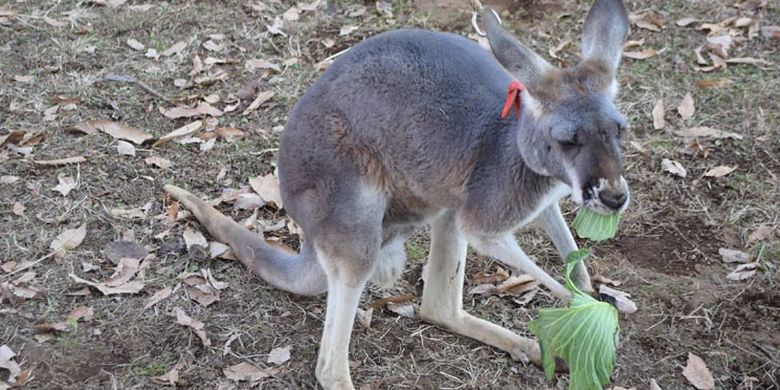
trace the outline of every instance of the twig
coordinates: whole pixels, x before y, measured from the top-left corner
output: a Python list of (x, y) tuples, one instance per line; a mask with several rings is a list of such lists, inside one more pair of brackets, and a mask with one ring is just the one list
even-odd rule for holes
[(44, 256), (20, 268), (6, 274), (2, 275), (0, 275), (0, 278), (5, 278), (30, 268), (43, 261), (56, 254), (59, 251), (54, 251)]
[(135, 84), (156, 97), (172, 105), (176, 105), (172, 100), (161, 93), (152, 88), (143, 82), (134, 78), (134, 77), (126, 75), (109, 74), (105, 76), (104, 80), (111, 81), (122, 82)]

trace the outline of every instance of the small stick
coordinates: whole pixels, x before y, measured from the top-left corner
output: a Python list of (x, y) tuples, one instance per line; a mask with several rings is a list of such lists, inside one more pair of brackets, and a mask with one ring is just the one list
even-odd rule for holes
[(5, 278), (30, 268), (41, 262), (54, 255), (60, 251), (54, 251), (44, 256), (18, 269), (6, 274), (2, 275), (0, 275), (0, 278)]
[(134, 78), (134, 77), (126, 75), (109, 74), (105, 76), (104, 80), (111, 81), (122, 82), (135, 84), (156, 97), (172, 105), (176, 105), (173, 101), (167, 97), (149, 86), (143, 82)]

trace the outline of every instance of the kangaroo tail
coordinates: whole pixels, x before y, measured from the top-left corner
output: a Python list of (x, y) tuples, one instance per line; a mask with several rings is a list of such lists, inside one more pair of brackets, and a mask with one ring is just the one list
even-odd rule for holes
[(267, 244), (263, 238), (251, 232), (233, 220), (222, 214), (207, 203), (185, 190), (173, 185), (165, 185), (164, 190), (193, 213), (196, 218), (216, 240), (228, 244), (232, 249), (239, 260), (254, 274), (258, 276), (266, 282), (280, 289), (300, 295), (316, 295), (327, 291), (327, 277), (318, 262), (313, 248), (308, 244), (304, 244), (302, 251), (297, 254)]

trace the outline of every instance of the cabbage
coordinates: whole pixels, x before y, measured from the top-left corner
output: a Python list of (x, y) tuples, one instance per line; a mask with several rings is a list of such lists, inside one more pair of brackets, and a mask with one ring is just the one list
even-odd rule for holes
[(529, 328), (540, 341), (543, 367), (548, 380), (553, 378), (555, 367), (555, 357), (560, 357), (568, 364), (570, 372), (569, 390), (582, 390), (601, 389), (604, 384), (608, 383), (615, 363), (619, 329), (617, 309), (608, 303), (599, 301), (578, 289), (570, 279), (570, 275), (576, 264), (585, 259), (591, 253), (587, 248), (570, 253), (567, 257), (565, 270), (566, 286), (572, 292), (573, 298), (567, 308), (548, 308), (540, 309), (538, 318), (529, 322)]
[(596, 241), (606, 240), (615, 236), (619, 225), (619, 213), (614, 213), (606, 215), (597, 213), (583, 206), (579, 211), (572, 224), (572, 228), (574, 228), (578, 236)]

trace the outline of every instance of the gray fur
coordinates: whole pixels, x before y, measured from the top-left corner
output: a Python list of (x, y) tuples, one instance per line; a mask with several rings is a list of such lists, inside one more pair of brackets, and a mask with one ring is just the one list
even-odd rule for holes
[[(186, 198), (185, 206), (203, 210), (194, 213), (212, 234), (230, 243), (244, 263), (267, 281), (287, 291), (310, 294), (329, 288), (328, 311), (317, 370), (318, 381), (326, 388), (352, 388), (347, 366), (345, 336), (363, 287), (370, 278), (382, 282), (397, 278), (404, 262), (403, 243), (414, 228), (446, 216), (446, 231), (458, 230), (458, 247), (470, 239), (483, 251), (535, 275), (558, 296), (566, 300), (566, 290), (525, 255), (512, 238), (512, 233), (537, 217), (563, 256), (577, 247), (555, 204), (567, 194), (600, 213), (625, 208), (628, 189), (622, 177), (619, 137), (626, 123), (611, 99), (615, 70), (625, 33), (624, 23), (622, 2), (615, 0), (598, 0), (586, 21), (583, 64), (564, 70), (554, 68), (503, 30), (490, 11), (483, 14), (493, 54), (457, 35), (412, 29), (389, 32), (369, 38), (339, 57), (293, 108), (280, 141), (278, 172), (286, 211), (305, 232), (304, 250), (299, 256), (283, 254), (224, 218), (206, 204), (176, 187), (166, 187), (176, 198)], [(536, 356), (529, 340), (503, 341), (509, 332), (462, 314), (453, 302), (450, 314), (438, 316), (433, 300), (462, 284), (463, 268), (446, 262), (445, 249), (438, 248), (437, 263), (453, 275), (438, 276), (425, 303), (425, 317), (445, 322), (458, 333), (482, 339), (519, 357), (518, 346)], [(530, 85), (520, 117), (500, 118), (508, 84), (516, 78)], [(576, 272), (579, 283), (590, 283), (584, 266)], [(458, 326), (458, 318), (470, 320)]]

